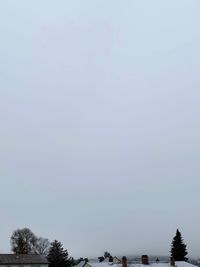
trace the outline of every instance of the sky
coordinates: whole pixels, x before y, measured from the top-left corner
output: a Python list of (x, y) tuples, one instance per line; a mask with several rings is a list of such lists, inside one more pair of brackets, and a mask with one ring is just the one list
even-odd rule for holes
[(0, 195), (1, 224), (0, 231), (0, 252), (10, 252), (10, 237), (15, 229), (28, 227), (37, 235), (53, 240), (58, 239), (73, 257), (99, 257), (107, 250), (114, 255), (140, 254), (169, 255), (170, 245), (178, 227), (188, 248), (189, 257), (199, 257), (200, 237), (199, 193), (200, 183), (200, 126), (199, 122), (200, 112), (200, 26), (200, 0), (154, 0), (150, 1), (138, 0), (88, 0), (84, 1), (52, 0), (7, 0), (0, 3), (0, 31), (1, 35), (0, 50)]

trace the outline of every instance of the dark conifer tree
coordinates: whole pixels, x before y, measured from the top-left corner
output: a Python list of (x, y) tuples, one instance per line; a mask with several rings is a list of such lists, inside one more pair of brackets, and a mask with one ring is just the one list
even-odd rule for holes
[(177, 228), (176, 234), (172, 241), (171, 248), (171, 257), (176, 261), (186, 261), (189, 259), (185, 257), (188, 253), (187, 252), (186, 246), (183, 241), (183, 239), (179, 230)]
[(111, 256), (111, 254), (107, 251), (105, 251), (104, 254), (104, 258), (107, 258)]
[(52, 242), (49, 250), (49, 254), (48, 254), (47, 258), (49, 262), (49, 267), (67, 267), (72, 265), (72, 258), (69, 258), (68, 255), (68, 251), (63, 249), (63, 245), (59, 241), (55, 240), (56, 241)]

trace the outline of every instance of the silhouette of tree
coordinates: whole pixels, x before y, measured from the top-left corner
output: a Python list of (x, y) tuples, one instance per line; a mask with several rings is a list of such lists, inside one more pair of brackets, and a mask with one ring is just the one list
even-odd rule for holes
[(183, 239), (179, 230), (177, 228), (176, 234), (173, 239), (172, 241), (171, 248), (171, 257), (176, 261), (186, 261), (189, 259), (185, 257), (188, 253), (186, 247), (186, 246), (183, 241)]
[(63, 245), (59, 241), (55, 240), (55, 241), (51, 243), (51, 244), (47, 258), (49, 262), (49, 267), (67, 267), (72, 265), (73, 263), (73, 259), (68, 257), (68, 251), (63, 249)]
[(14, 253), (19, 254), (27, 254), (34, 253), (35, 251), (35, 247), (37, 239), (37, 238), (33, 232), (28, 228), (24, 228), (22, 229), (18, 229), (14, 231), (11, 237), (11, 248)]

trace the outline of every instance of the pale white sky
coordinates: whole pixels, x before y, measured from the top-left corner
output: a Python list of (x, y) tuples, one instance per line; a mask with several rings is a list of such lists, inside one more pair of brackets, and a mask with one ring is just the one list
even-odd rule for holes
[(73, 257), (80, 257), (100, 256), (106, 249), (114, 254), (158, 254), (169, 255), (170, 244), (178, 226), (188, 246), (189, 256), (199, 256), (200, 239), (199, 206), (200, 116), (200, 74), (200, 4), (198, 0), (137, 1), (97, 0), (75, 1), (61, 0), (57, 1), (43, 0), (7, 0), (0, 3), (0, 121), (1, 125), (0, 138), (1, 145), (0, 154), (0, 203), (1, 210), (0, 251), (10, 251), (9, 239), (14, 229), (27, 226), (36, 234), (61, 241)]

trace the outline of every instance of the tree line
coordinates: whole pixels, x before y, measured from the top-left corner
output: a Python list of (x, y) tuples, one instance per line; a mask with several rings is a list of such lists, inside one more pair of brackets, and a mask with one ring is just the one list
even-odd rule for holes
[[(23, 229), (18, 229), (14, 231), (12, 235), (10, 240), (11, 244), (11, 250), (16, 254), (39, 254), (45, 256), (49, 262), (49, 267), (70, 267), (76, 264), (73, 258), (69, 256), (67, 249), (64, 249), (62, 243), (56, 240), (50, 243), (48, 239), (42, 237), (38, 237), (28, 228), (21, 228)], [(179, 230), (177, 228), (176, 234), (172, 240), (170, 254), (171, 252), (171, 258), (176, 261), (187, 261), (186, 255), (188, 254), (187, 251), (186, 246)], [(99, 257), (99, 260), (111, 256), (111, 254), (106, 251), (102, 257)], [(87, 262), (88, 260), (86, 257), (84, 260)], [(80, 260), (83, 260), (81, 257)]]
[(11, 250), (16, 254), (39, 254), (45, 256), (49, 262), (49, 267), (69, 267), (73, 265), (74, 265), (74, 260), (71, 256), (70, 258), (67, 249), (64, 249), (62, 243), (56, 240), (50, 243), (50, 241), (46, 238), (41, 237), (37, 237), (29, 228), (21, 228), (23, 229), (18, 229), (14, 231), (10, 239), (11, 246)]

